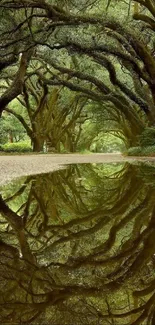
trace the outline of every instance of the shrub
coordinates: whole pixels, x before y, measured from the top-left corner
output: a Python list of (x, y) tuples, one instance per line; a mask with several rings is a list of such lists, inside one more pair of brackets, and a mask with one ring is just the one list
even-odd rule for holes
[(139, 137), (139, 143), (141, 147), (155, 146), (155, 128), (151, 127), (149, 127), (145, 129)]
[(153, 146), (142, 147), (142, 154), (145, 156), (155, 156), (155, 145), (151, 145)]
[(127, 154), (130, 156), (155, 156), (155, 144), (154, 146), (140, 147), (141, 146), (137, 147), (133, 147), (128, 150)]
[(130, 156), (137, 156), (141, 155), (141, 149), (143, 148), (139, 147), (132, 147), (128, 149), (127, 154)]
[(24, 142), (7, 143), (1, 146), (3, 151), (6, 152), (21, 152), (19, 153), (26, 152), (31, 152), (32, 150), (32, 148), (30, 144), (26, 142), (22, 141)]

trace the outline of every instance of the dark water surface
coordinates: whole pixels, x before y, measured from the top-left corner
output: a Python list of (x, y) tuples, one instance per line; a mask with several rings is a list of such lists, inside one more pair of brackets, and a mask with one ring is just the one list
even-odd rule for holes
[(1, 188), (0, 205), (0, 324), (90, 325), (155, 325), (155, 167), (143, 164), (136, 165), (124, 164), (100, 164), (72, 165), (63, 170), (49, 174), (25, 177)]

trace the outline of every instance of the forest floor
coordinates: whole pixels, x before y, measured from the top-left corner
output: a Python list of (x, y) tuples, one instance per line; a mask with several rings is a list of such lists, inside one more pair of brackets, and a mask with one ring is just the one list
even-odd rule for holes
[(28, 175), (38, 174), (51, 172), (59, 169), (64, 168), (64, 166), (68, 164), (91, 163), (111, 163), (124, 162), (129, 161), (127, 162), (140, 161), (151, 161), (155, 163), (155, 157), (126, 157), (119, 154), (108, 154), (97, 153), (93, 154), (56, 154), (22, 155), (4, 155), (0, 156), (0, 185), (2, 185), (9, 182), (15, 178)]

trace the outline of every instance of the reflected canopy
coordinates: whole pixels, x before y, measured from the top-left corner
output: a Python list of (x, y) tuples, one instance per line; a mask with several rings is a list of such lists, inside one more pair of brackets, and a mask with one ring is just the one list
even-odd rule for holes
[(83, 324), (120, 325), (155, 325), (155, 181), (155, 168), (145, 164), (134, 165), (126, 164), (97, 164), (71, 165), (65, 170), (61, 170), (55, 173), (25, 177), (1, 188), (0, 205), (0, 306), (1, 310), (0, 319), (0, 324), (47, 324), (58, 325), (70, 324), (79, 325)]

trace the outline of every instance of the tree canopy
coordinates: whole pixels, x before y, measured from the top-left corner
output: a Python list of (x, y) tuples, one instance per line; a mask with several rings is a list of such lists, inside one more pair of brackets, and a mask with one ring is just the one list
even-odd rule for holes
[[(106, 120), (108, 114), (111, 121), (117, 116), (120, 136), (122, 133), (126, 144), (130, 146), (137, 142), (137, 138), (147, 126), (153, 127), (155, 122), (155, 68), (154, 45), (154, 25), (155, 9), (153, 0), (140, 1), (134, 0), (127, 3), (123, 1), (91, 1), (60, 1), (35, 1), (23, 0), (22, 2), (17, 0), (9, 1), (2, 0), (0, 4), (1, 21), (0, 26), (1, 39), (0, 50), (0, 66), (1, 74), (0, 85), (1, 89), (0, 106), (0, 113), (6, 111), (16, 117), (24, 127), (33, 144), (34, 150), (41, 151), (45, 141), (50, 147), (59, 148), (64, 145), (69, 137), (68, 132), (78, 138), (78, 120), (83, 111), (90, 117), (89, 106), (99, 107)], [(16, 111), (12, 106), (16, 98), (20, 104), (20, 110)], [(54, 125), (65, 130), (59, 137)], [(61, 113), (65, 112), (66, 118), (59, 119)], [(110, 129), (118, 130), (114, 122)], [(57, 99), (53, 96), (57, 91)], [(77, 149), (72, 143), (71, 148)], [(73, 144), (77, 140), (73, 139)]]

